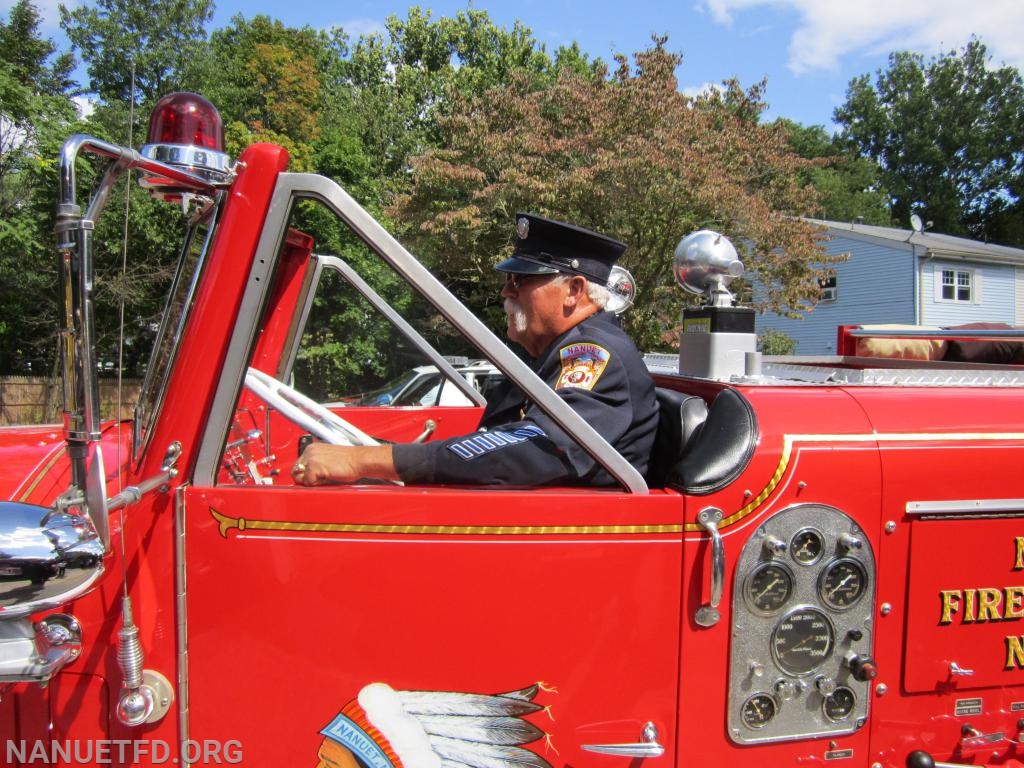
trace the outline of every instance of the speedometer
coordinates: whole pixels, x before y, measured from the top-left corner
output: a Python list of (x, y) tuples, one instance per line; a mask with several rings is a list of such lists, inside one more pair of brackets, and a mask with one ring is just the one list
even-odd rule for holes
[(803, 675), (811, 673), (830, 657), (834, 648), (834, 630), (830, 621), (822, 611), (810, 607), (796, 609), (782, 618), (777, 625), (772, 636), (772, 650), (779, 667), (792, 675)]

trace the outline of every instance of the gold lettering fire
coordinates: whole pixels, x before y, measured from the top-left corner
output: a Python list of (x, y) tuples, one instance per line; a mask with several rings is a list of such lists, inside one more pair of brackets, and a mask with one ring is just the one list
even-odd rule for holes
[[(1013, 620), (1024, 618), (1024, 585), (999, 587), (979, 587), (939, 590), (940, 613), (939, 626), (957, 624), (964, 625)], [(1024, 669), (1024, 635), (1006, 635), (1004, 670)], [(1024, 535), (1014, 538), (1014, 555), (1012, 571), (1024, 571)]]

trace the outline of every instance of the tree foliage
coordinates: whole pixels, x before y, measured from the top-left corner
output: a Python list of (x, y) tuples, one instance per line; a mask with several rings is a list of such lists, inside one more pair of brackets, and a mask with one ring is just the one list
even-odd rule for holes
[(623, 261), (636, 279), (641, 293), (626, 321), (641, 347), (649, 348), (675, 333), (679, 295), (671, 276), (671, 256), (678, 240), (696, 228), (714, 228), (747, 245), (746, 263), (768, 287), (766, 306), (787, 309), (818, 295), (816, 264), (825, 263), (814, 228), (796, 219), (815, 204), (815, 194), (798, 183), (797, 174), (809, 164), (789, 150), (785, 131), (756, 121), (763, 107), (759, 86), (745, 92), (733, 81), (723, 89), (693, 100), (681, 93), (674, 73), (681, 58), (666, 51), (663, 40), (635, 55), (633, 63), (619, 56), (615, 71), (564, 69), (543, 87), (521, 73), (479, 95), (455, 95), (449, 114), (439, 121), (442, 146), (415, 157), (412, 191), (398, 198), (393, 212), (404, 224), (404, 235), (445, 279), (459, 285), (473, 304), (497, 310), (497, 286), (490, 265), (509, 246), (513, 213), (525, 209), (587, 226), (624, 240), (630, 247)]
[(905, 52), (891, 53), (887, 69), (878, 71), (873, 84), (868, 74), (852, 80), (848, 88), (845, 104), (836, 110), (835, 118), (842, 127), (841, 137), (880, 167), (883, 182), (891, 197), (892, 219), (906, 225), (912, 212), (934, 222), (934, 230), (1010, 244), (1024, 244), (1024, 88), (1019, 71), (1009, 66), (991, 68), (984, 44), (974, 39), (958, 54), (954, 50), (925, 62), (921, 55)]
[(777, 122), (788, 132), (790, 146), (799, 156), (814, 162), (800, 172), (800, 177), (820, 194), (821, 210), (808, 212), (829, 220), (842, 221), (855, 221), (873, 225), (890, 226), (890, 218), (887, 194), (882, 186), (878, 167), (874, 162), (851, 151), (846, 143), (828, 134), (822, 126), (805, 127), (781, 117)]
[[(217, 104), (225, 121), (228, 154), (236, 157), (252, 141), (272, 141), (288, 148), (293, 170), (318, 172), (336, 180), (404, 241), (472, 307), (501, 325), (493, 263), (510, 246), (513, 213), (523, 209), (593, 227), (630, 244), (624, 263), (637, 279), (640, 295), (626, 322), (643, 348), (674, 338), (681, 296), (671, 277), (671, 255), (679, 239), (696, 228), (714, 228), (730, 236), (740, 249), (749, 272), (767, 291), (754, 293), (762, 307), (788, 313), (816, 300), (819, 278), (830, 264), (804, 215), (885, 224), (918, 211), (939, 229), (1007, 242), (1024, 243), (1024, 212), (1021, 207), (1022, 86), (1016, 70), (989, 67), (980, 42), (926, 63), (913, 54), (893, 54), (887, 71), (851, 82), (839, 137), (784, 121), (762, 122), (766, 83), (745, 87), (733, 80), (695, 99), (680, 93), (675, 73), (682, 63), (661, 38), (635, 56), (593, 61), (574, 44), (549, 53), (522, 22), (503, 28), (473, 7), (441, 19), (418, 7), (388, 20), (382, 33), (350, 38), (345, 29), (290, 28), (266, 16), (238, 17), (207, 36), (212, 0), (98, 0), (61, 12), (63, 28), (86, 65), (95, 110), (82, 125), (75, 125), (73, 60), (38, 35), (38, 14), (29, 0), (19, 0), (0, 34), (0, 369), (52, 345), (56, 272), (51, 266), (55, 160), (62, 139), (79, 130), (118, 144), (140, 144), (148, 106), (171, 89), (197, 90)], [(122, 303), (130, 346), (139, 355), (178, 253), (181, 225), (179, 213), (119, 184), (96, 231), (97, 321), (104, 347), (114, 351)], [(316, 238), (318, 251), (339, 254), (371, 278), (376, 289), (422, 330), (446, 331), (408, 301), (396, 278), (320, 207), (297, 205), (293, 223)], [(363, 347), (347, 339), (363, 310), (342, 304), (321, 307), (338, 324), (307, 352), (325, 385), (381, 358), (372, 352), (390, 344), (372, 328)], [(84, 191), (93, 180), (83, 167), (78, 180)]]
[[(341, 31), (335, 31), (331, 44), (337, 56), (325, 71), (322, 127), (314, 146), (316, 170), (335, 179), (387, 224), (387, 202), (407, 188), (410, 178), (410, 157), (438, 146), (442, 138), (438, 126), (456, 95), (473, 96), (501, 82), (515, 71), (536, 82), (551, 78), (552, 62), (525, 27), (517, 23), (510, 31), (494, 25), (485, 12), (470, 9), (449, 18), (432, 19), (431, 14), (413, 6), (405, 18), (389, 17), (383, 34), (364, 36), (350, 43)], [(340, 297), (324, 314), (333, 318), (334, 328), (303, 347), (303, 363), (322, 377), (321, 391), (346, 391), (344, 379), (367, 368), (382, 377), (399, 372), (386, 366), (408, 365), (384, 327), (365, 327), (363, 308)], [(339, 253), (362, 272), (380, 293), (445, 352), (466, 351), (446, 347), (454, 342), (452, 328), (436, 323), (425, 307), (413, 301), (406, 286), (375, 257), (356, 247), (344, 233), (325, 220), (315, 219), (319, 212), (303, 209), (304, 226), (310, 226), (325, 252)], [(578, 53), (565, 59), (580, 67), (587, 59)], [(351, 330), (364, 327), (365, 337), (357, 339)], [(332, 302), (327, 296), (317, 301)]]
[(53, 229), (55, 221), (56, 158), (62, 141), (74, 131), (77, 112), (71, 98), (73, 61), (69, 53), (58, 54), (53, 42), (40, 36), (40, 13), (29, 0), (20, 0), (11, 9), (7, 23), (0, 23), (0, 309), (0, 370), (45, 373), (55, 349), (57, 287)]
[[(61, 24), (73, 46), (80, 53), (88, 73), (87, 93), (95, 94), (94, 109), (87, 119), (83, 131), (115, 144), (142, 145), (148, 110), (164, 93), (184, 89), (196, 82), (198, 65), (206, 60), (207, 38), (205, 26), (213, 15), (211, 0), (97, 0), (93, 6), (84, 5), (71, 9), (61, 5)], [(95, 304), (98, 356), (101, 363), (122, 363), (125, 375), (139, 375), (147, 357), (153, 324), (161, 312), (180, 247), (183, 225), (180, 211), (157, 202), (140, 191), (130, 174), (111, 193), (104, 215), (96, 222), (94, 260), (96, 275)], [(90, 178), (87, 171), (79, 177), (79, 195), (86, 195)]]
[(290, 150), (293, 170), (306, 171), (313, 169), (314, 144), (321, 132), (324, 103), (323, 80), (334, 54), (327, 35), (310, 27), (290, 28), (261, 14), (249, 21), (236, 14), (229, 26), (212, 32), (205, 61), (196, 67), (199, 90), (217, 105), (225, 122), (226, 150), (235, 157), (249, 144), (260, 141), (274, 142)]
[(201, 51), (206, 41), (205, 27), (213, 15), (213, 0), (96, 0), (95, 7), (84, 5), (71, 9), (60, 5), (61, 26), (87, 66), (90, 92), (96, 93), (104, 102), (125, 104), (133, 100), (137, 103), (151, 104), (162, 95), (178, 86), (181, 74)]

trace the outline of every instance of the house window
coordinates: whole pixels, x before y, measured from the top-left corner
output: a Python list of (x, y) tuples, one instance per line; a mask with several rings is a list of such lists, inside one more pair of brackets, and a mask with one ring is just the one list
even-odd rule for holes
[(941, 297), (942, 301), (963, 302), (973, 302), (973, 274), (971, 270), (943, 269), (941, 275)]
[(818, 281), (821, 290), (819, 300), (821, 302), (834, 302), (838, 300), (837, 281), (837, 277), (835, 275), (825, 278), (820, 278)]

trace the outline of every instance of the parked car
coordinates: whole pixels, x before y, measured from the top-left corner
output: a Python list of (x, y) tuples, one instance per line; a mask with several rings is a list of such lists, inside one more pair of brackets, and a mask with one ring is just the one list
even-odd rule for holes
[[(357, 405), (416, 406), (471, 406), (475, 404), (433, 365), (424, 365), (413, 368), (383, 387), (361, 395), (354, 400)], [(487, 361), (475, 361), (455, 368), (485, 397), (503, 378), (501, 372)]]

